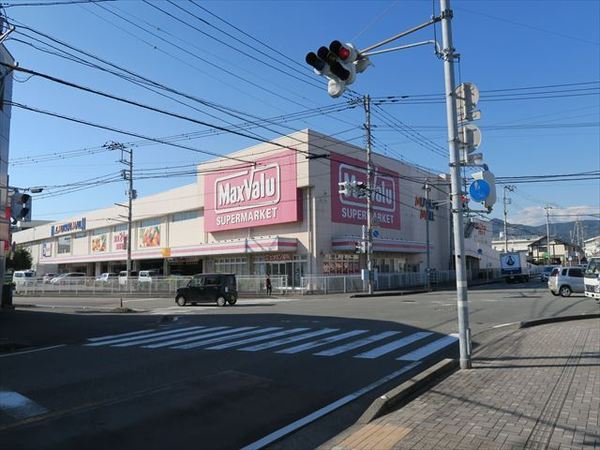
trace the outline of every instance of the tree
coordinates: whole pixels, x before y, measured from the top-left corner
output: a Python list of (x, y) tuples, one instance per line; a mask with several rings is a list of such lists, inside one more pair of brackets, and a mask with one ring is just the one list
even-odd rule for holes
[(12, 257), (13, 258), (7, 259), (6, 269), (12, 269), (13, 271), (24, 270), (30, 269), (32, 264), (32, 257), (30, 253), (27, 249), (23, 248), (17, 248)]

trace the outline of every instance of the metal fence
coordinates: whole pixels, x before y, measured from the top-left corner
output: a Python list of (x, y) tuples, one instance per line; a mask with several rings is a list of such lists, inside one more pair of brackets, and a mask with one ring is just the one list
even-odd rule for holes
[[(117, 295), (174, 295), (178, 288), (186, 286), (192, 277), (178, 276), (176, 277), (152, 277), (152, 281), (141, 281), (137, 279), (127, 280), (120, 279), (98, 280), (93, 277), (85, 277), (69, 279), (54, 283), (44, 282), (42, 278), (28, 279), (15, 285), (15, 293), (22, 296), (47, 294), (52, 295)], [(238, 293), (244, 294), (266, 295), (265, 276), (240, 275), (236, 276)], [(288, 292), (287, 276), (273, 276), (271, 280), (273, 294), (284, 294)]]

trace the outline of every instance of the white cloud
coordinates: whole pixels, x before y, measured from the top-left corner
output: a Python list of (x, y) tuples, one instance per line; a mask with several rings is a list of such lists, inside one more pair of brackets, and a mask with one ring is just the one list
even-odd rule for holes
[[(550, 223), (554, 223), (575, 221), (579, 217), (580, 220), (588, 220), (598, 218), (600, 214), (600, 206), (592, 207), (594, 206), (581, 205), (583, 206), (573, 206), (562, 208), (555, 206), (550, 210)], [(527, 207), (510, 215), (509, 222), (527, 225), (541, 225), (546, 223), (546, 212), (542, 206), (535, 206), (533, 207)], [(588, 216), (595, 213), (595, 217)]]

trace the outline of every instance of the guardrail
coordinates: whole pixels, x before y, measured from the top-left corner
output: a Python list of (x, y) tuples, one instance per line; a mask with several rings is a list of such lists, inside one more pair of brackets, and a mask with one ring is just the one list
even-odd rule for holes
[[(141, 294), (156, 295), (175, 294), (178, 288), (185, 287), (192, 277), (178, 276), (176, 277), (152, 277), (152, 281), (134, 279), (130, 280), (123, 280), (113, 279), (102, 281), (92, 277), (85, 277), (69, 279), (54, 283), (44, 282), (42, 278), (30, 279), (15, 284), (15, 293), (22, 296), (46, 294), (85, 295), (108, 295)], [(265, 276), (236, 275), (238, 294), (266, 294)], [(288, 291), (287, 276), (273, 276), (271, 280), (273, 294), (284, 294)]]

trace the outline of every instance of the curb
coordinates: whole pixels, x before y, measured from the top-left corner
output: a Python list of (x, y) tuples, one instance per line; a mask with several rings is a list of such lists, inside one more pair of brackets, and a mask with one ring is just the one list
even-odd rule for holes
[(566, 316), (552, 317), (536, 319), (525, 321), (521, 321), (518, 328), (524, 328), (551, 323), (568, 321), (577, 320), (583, 320), (587, 319), (600, 318), (600, 313), (594, 313), (590, 314), (583, 314)]
[(350, 295), (350, 298), (363, 298), (378, 297), (399, 296), (410, 295), (414, 294), (427, 293), (432, 291), (425, 289), (418, 290), (409, 290), (405, 291), (387, 292), (368, 294), (356, 294)]
[(458, 361), (453, 359), (444, 359), (413, 377), (400, 385), (374, 400), (357, 421), (358, 424), (364, 424), (368, 423), (390, 411), (393, 407), (406, 400), (413, 394), (430, 386), (445, 375), (455, 370), (458, 366)]

